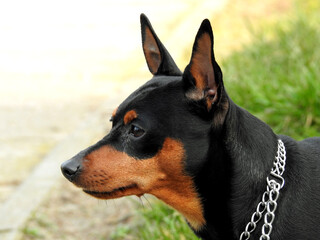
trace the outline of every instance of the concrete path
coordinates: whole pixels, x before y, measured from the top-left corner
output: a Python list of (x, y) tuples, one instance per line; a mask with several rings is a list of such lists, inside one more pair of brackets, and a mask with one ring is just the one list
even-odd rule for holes
[[(115, 2), (92, 1), (90, 5), (76, 1), (69, 3), (61, 0), (50, 6), (44, 5), (44, 1), (34, 0), (23, 6), (31, 11), (32, 7), (36, 6), (42, 10), (34, 12), (34, 16), (24, 22), (18, 22), (16, 26), (6, 25), (12, 17), (9, 12), (15, 10), (13, 5), (0, 6), (4, 14), (0, 18), (7, 21), (0, 24), (1, 37), (6, 35), (7, 47), (0, 46), (0, 79), (2, 87), (0, 91), (0, 119), (5, 124), (0, 125), (1, 137), (0, 170), (0, 236), (2, 240), (15, 240), (20, 229), (33, 211), (37, 208), (55, 183), (61, 176), (59, 168), (60, 163), (99, 138), (109, 127), (106, 123), (111, 112), (128, 94), (150, 77), (145, 64), (140, 42), (139, 15), (142, 11), (148, 15), (158, 35), (182, 69), (186, 63), (181, 60), (187, 45), (191, 48), (194, 37), (203, 18), (211, 17), (213, 13), (221, 8), (224, 1), (201, 0), (175, 1), (150, 1), (146, 0)], [(18, 42), (10, 42), (10, 37), (14, 38), (19, 37), (20, 32), (14, 30), (18, 26), (26, 32), (32, 32), (24, 37), (24, 47)], [(23, 18), (28, 11), (21, 11), (19, 16)], [(52, 22), (58, 12), (60, 17), (56, 22)], [(46, 26), (39, 36), (38, 28)], [(36, 17), (42, 18), (43, 22)]]

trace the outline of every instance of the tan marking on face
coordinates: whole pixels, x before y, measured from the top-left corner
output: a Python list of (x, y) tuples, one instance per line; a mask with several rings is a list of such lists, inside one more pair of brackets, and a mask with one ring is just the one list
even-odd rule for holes
[(162, 184), (162, 187), (153, 189), (150, 193), (154, 195), (183, 214), (190, 224), (195, 230), (199, 230), (205, 223), (201, 202), (194, 186), (192, 178), (185, 173), (184, 168), (185, 153), (182, 142), (169, 138), (167, 138), (164, 143), (162, 149), (157, 156), (160, 169), (166, 176), (165, 184)]
[(192, 178), (185, 173), (184, 168), (185, 151), (181, 142), (170, 138), (166, 138), (160, 151), (152, 158), (140, 160), (136, 159), (116, 150), (109, 145), (103, 146), (87, 155), (84, 159), (83, 166), (83, 172), (76, 184), (85, 190), (90, 191), (95, 191), (92, 195), (98, 198), (107, 199), (118, 198), (123, 196), (134, 195), (140, 196), (146, 193), (152, 194), (182, 213), (190, 224), (195, 230), (199, 230), (205, 223), (201, 202), (194, 186)]
[(196, 87), (200, 90), (205, 90), (205, 89), (208, 85), (208, 81), (209, 77), (214, 79), (214, 73), (212, 63), (211, 48), (212, 50), (211, 44), (211, 40), (210, 36), (206, 33), (205, 33), (198, 39), (197, 44), (197, 49), (194, 53), (192, 57), (191, 67), (190, 68), (190, 72), (195, 79), (196, 81)]
[(135, 110), (132, 110), (128, 111), (125, 115), (123, 119), (124, 120), (124, 124), (127, 124), (134, 120), (138, 116)]

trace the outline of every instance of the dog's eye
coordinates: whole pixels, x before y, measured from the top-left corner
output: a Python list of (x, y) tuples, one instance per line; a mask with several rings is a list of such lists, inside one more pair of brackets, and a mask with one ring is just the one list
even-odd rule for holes
[(145, 131), (139, 127), (135, 125), (131, 125), (131, 128), (129, 133), (135, 137), (139, 137), (143, 135)]

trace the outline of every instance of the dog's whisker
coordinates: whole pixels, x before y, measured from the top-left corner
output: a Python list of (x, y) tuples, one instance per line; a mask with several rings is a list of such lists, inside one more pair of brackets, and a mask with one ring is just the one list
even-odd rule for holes
[(138, 197), (143, 208), (144, 210), (145, 208), (145, 207), (142, 197)]
[(141, 196), (146, 200), (148, 204), (151, 209), (153, 208), (152, 205), (148, 199), (145, 195)]

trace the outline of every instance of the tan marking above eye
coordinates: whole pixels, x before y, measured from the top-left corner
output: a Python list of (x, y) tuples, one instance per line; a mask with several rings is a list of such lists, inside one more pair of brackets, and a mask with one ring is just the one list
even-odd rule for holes
[(123, 119), (124, 123), (124, 124), (128, 124), (129, 123), (135, 119), (136, 119), (138, 115), (135, 110), (131, 110), (129, 111), (125, 114)]

